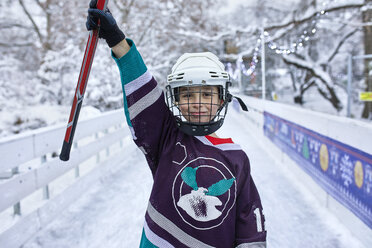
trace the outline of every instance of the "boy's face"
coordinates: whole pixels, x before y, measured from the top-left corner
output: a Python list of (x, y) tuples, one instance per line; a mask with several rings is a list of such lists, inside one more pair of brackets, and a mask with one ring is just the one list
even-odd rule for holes
[(180, 87), (179, 94), (179, 101), (177, 104), (182, 114), (186, 119), (188, 121), (194, 123), (207, 123), (214, 118), (218, 110), (222, 103), (222, 99), (219, 99), (218, 88), (217, 86), (197, 86), (195, 87)]

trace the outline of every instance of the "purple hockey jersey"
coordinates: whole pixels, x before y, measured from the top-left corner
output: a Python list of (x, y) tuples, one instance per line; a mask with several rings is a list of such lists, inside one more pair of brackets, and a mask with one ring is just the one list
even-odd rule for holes
[(188, 136), (178, 129), (174, 117), (166, 105), (163, 92), (145, 65), (133, 42), (127, 38), (131, 50), (119, 60), (113, 56), (119, 68), (123, 89), (125, 115), (135, 143), (145, 155), (153, 176), (154, 182), (147, 209), (140, 247), (190, 247), (194, 248), (205, 247), (219, 247), (223, 248), (236, 247), (266, 247), (266, 234), (261, 202), (255, 185), (250, 174), (250, 166), (248, 158), (239, 145), (235, 144), (229, 139), (219, 139), (208, 136)]

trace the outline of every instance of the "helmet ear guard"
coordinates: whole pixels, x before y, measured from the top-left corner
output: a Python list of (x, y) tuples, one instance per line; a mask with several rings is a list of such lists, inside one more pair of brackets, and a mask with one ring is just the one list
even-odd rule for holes
[[(179, 102), (180, 97), (179, 99), (180, 90), (178, 86), (177, 88), (174, 88), (173, 91), (173, 97), (175, 102)], [(167, 88), (169, 86), (170, 87), (168, 84)]]

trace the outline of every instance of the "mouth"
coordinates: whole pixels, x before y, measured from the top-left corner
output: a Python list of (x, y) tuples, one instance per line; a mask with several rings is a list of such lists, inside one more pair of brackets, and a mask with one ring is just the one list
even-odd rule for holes
[(188, 114), (191, 116), (205, 116), (210, 115), (206, 112), (192, 112)]

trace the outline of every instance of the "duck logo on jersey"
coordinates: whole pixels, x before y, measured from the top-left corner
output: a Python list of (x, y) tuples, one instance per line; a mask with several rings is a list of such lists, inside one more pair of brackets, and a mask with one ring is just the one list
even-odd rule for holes
[(200, 157), (189, 162), (181, 168), (174, 181), (172, 190), (174, 205), (178, 213), (185, 222), (196, 229), (203, 230), (211, 229), (220, 225), (228, 215), (235, 203), (236, 197), (236, 182), (235, 178), (228, 168), (221, 162), (215, 159)]
[(186, 184), (192, 188), (191, 193), (182, 196), (177, 203), (177, 205), (187, 212), (190, 216), (199, 221), (209, 221), (218, 218), (222, 213), (215, 206), (221, 206), (222, 202), (216, 196), (222, 195), (228, 191), (231, 187), (234, 181), (234, 178), (228, 179), (223, 179), (216, 183), (212, 185), (206, 189), (202, 187), (198, 187), (196, 179), (196, 172), (200, 167), (193, 168), (189, 167), (186, 167), (181, 174), (181, 177)]

